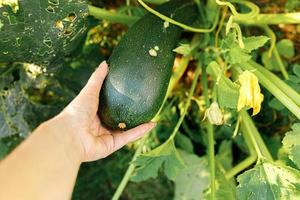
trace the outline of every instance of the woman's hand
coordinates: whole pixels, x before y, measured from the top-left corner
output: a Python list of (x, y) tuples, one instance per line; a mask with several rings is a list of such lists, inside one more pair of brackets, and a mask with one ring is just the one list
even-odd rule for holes
[(152, 129), (154, 127), (154, 123), (146, 123), (130, 130), (124, 132), (120, 131), (111, 131), (102, 126), (101, 122), (97, 114), (97, 111), (99, 103), (99, 95), (102, 84), (108, 72), (108, 66), (104, 60), (92, 75), (86, 85), (81, 91), (79, 95), (57, 116), (44, 124), (48, 129), (59, 134), (59, 137), (63, 136), (64, 142), (68, 142), (69, 144), (73, 144), (74, 151), (80, 156), (79, 158), (81, 162), (87, 161), (91, 161), (106, 157), (126, 144), (136, 140)]
[(144, 124), (125, 132), (110, 131), (103, 127), (97, 115), (100, 88), (107, 74), (108, 66), (104, 61), (94, 72), (86, 85), (79, 94), (59, 115), (48, 121), (42, 124), (21, 144), (0, 163), (0, 199), (23, 200), (42, 199), (70, 199), (80, 165), (82, 162), (95, 160), (106, 157), (126, 144), (139, 138), (151, 129), (155, 125), (151, 123)]

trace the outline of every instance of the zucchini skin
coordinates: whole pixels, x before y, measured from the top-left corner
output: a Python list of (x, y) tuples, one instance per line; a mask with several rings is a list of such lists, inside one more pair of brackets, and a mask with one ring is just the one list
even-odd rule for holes
[[(175, 53), (172, 51), (176, 46), (183, 30), (175, 25), (169, 24), (152, 14), (148, 13), (138, 21), (128, 30), (114, 50), (108, 61), (109, 67), (109, 73), (105, 80), (100, 93), (100, 100), (98, 113), (103, 124), (113, 129), (128, 129), (149, 121), (157, 114), (165, 98), (172, 71), (172, 69), (175, 57)], [(168, 2), (157, 7), (157, 11), (176, 20), (186, 24), (191, 24), (195, 19), (197, 15), (197, 11), (193, 3), (189, 1), (178, 0)]]

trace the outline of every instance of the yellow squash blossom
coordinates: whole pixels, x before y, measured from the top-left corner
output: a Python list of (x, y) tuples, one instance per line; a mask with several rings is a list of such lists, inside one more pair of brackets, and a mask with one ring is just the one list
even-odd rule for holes
[(239, 96), (237, 110), (240, 111), (241, 109), (245, 107), (249, 108), (253, 108), (253, 112), (252, 115), (255, 115), (260, 112), (261, 106), (261, 104), (264, 98), (263, 94), (261, 94), (261, 90), (258, 81), (257, 77), (251, 72), (247, 70), (240, 75), (239, 75), (238, 79), (241, 85), (240, 89), (239, 90)]

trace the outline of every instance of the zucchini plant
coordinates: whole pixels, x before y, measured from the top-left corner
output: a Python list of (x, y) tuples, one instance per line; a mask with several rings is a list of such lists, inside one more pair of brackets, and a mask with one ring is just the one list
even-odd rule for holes
[(203, 1), (195, 0), (129, 0), (125, 2), (69, 0), (34, 1), (30, 0), (0, 1), (0, 158), (5, 156), (41, 122), (56, 114), (78, 93), (92, 71), (102, 59), (108, 59), (110, 71), (100, 94), (99, 116), (105, 124), (114, 128), (129, 128), (150, 120), (158, 122), (156, 128), (122, 152), (118, 152), (116, 156), (105, 160), (83, 165), (74, 193), (74, 199), (175, 199), (179, 200), (204, 199), (300, 199), (300, 145), (299, 141), (300, 127), (300, 52), (299, 47), (300, 5), (297, 0), (275, 1), (271, 4), (262, 1), (212, 0)]

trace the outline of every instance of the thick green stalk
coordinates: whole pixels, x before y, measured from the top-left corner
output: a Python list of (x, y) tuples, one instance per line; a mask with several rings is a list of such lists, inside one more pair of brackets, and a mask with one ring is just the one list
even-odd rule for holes
[(227, 171), (225, 175), (226, 179), (230, 179), (238, 174), (242, 171), (246, 169), (251, 165), (257, 160), (257, 155), (251, 155), (244, 160), (228, 171), (228, 173)]
[(260, 25), (266, 25), (285, 24), (300, 24), (300, 12), (297, 12), (293, 13), (286, 13), (266, 14), (259, 14), (255, 16), (252, 18), (240, 18), (234, 17), (234, 20), (235, 22), (247, 25), (255, 25), (253, 26)]
[(244, 109), (240, 111), (240, 114), (242, 118), (242, 122), (241, 120), (242, 126), (248, 130), (244, 132), (247, 134), (248, 132), (249, 137), (250, 137), (257, 154), (259, 158), (266, 158), (271, 161), (273, 161), (273, 159), (262, 138), (260, 134), (256, 128), (254, 123), (253, 121), (245, 109)]
[[(207, 122), (206, 125), (208, 140), (208, 150), (209, 162), (210, 172), (211, 192), (210, 199), (215, 200), (216, 187), (215, 182), (215, 154), (214, 145), (215, 141), (214, 140), (214, 134), (213, 125)], [(208, 94), (208, 85), (206, 69), (205, 67), (202, 67), (202, 76), (201, 76), (203, 87), (203, 94), (205, 98), (206, 109), (207, 108), (209, 108), (210, 104), (210, 102)]]
[(135, 168), (135, 166), (134, 162), (139, 155), (141, 155), (144, 144), (147, 139), (150, 133), (148, 134), (142, 138), (140, 143), (137, 149), (136, 150), (134, 155), (126, 172), (122, 179), (122, 180), (119, 185), (112, 198), (112, 200), (117, 200), (119, 199), (127, 184)]
[(103, 19), (112, 22), (125, 24), (130, 26), (131, 25), (135, 23), (139, 18), (139, 17), (134, 16), (130, 16), (123, 14), (118, 13), (106, 10), (107, 9), (100, 8), (90, 5), (88, 7), (90, 15), (98, 19)]

